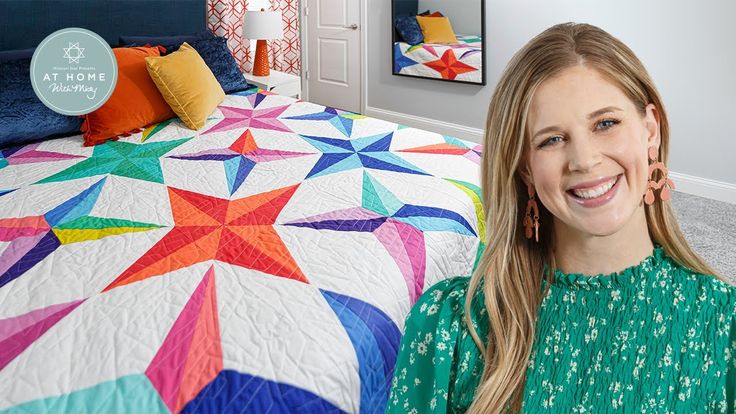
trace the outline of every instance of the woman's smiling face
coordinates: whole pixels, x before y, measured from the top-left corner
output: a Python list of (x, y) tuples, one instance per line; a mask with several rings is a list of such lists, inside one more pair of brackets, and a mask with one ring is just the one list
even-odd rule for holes
[[(560, 232), (557, 236), (575, 234), (583, 237), (612, 235), (625, 227), (646, 225), (643, 203), (648, 177), (648, 147), (660, 147), (658, 112), (653, 104), (648, 104), (644, 117), (639, 113), (633, 103), (619, 88), (602, 77), (595, 69), (580, 65), (567, 69), (542, 83), (534, 94), (527, 120), (527, 136), (530, 140), (526, 159), (537, 198), (555, 218), (555, 229)], [(598, 182), (581, 192), (576, 197), (570, 189), (592, 182)], [(525, 183), (530, 180), (522, 170)]]

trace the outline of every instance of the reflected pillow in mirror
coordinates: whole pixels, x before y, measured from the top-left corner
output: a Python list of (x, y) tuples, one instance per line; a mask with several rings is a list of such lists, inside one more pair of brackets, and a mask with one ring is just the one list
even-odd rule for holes
[(395, 26), (397, 31), (403, 40), (407, 43), (414, 45), (421, 43), (424, 41), (422, 30), (418, 24), (416, 16), (403, 16), (395, 18)]
[(443, 44), (454, 44), (458, 42), (453, 29), (448, 18), (446, 17), (439, 17), (417, 16), (416, 18), (422, 32), (424, 39), (424, 43)]

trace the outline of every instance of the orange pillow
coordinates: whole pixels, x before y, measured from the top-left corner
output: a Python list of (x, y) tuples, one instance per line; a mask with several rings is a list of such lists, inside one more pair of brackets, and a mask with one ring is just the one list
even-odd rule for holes
[(84, 115), (84, 122), (82, 126), (85, 146), (95, 145), (139, 129), (146, 126), (163, 121), (176, 116), (161, 94), (148, 73), (145, 58), (151, 56), (160, 56), (159, 47), (141, 47), (117, 48), (113, 49), (118, 64), (118, 74), (116, 86), (110, 98), (99, 108), (91, 113)]

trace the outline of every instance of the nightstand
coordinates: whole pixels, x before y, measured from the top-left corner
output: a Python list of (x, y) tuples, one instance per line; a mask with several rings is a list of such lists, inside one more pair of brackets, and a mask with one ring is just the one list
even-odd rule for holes
[(301, 78), (295, 75), (278, 71), (271, 69), (269, 76), (254, 76), (250, 73), (244, 73), (244, 77), (249, 83), (259, 87), (260, 88), (282, 95), (295, 97), (299, 99), (301, 95)]

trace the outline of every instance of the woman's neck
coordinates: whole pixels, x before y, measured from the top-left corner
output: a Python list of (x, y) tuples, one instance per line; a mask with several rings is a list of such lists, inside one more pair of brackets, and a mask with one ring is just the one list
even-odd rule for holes
[(608, 235), (592, 235), (567, 226), (555, 218), (554, 246), (553, 250), (557, 268), (566, 273), (581, 273), (587, 275), (610, 274), (640, 263), (643, 259), (652, 254), (654, 246), (649, 234), (643, 207), (635, 212), (627, 224), (616, 233)]

